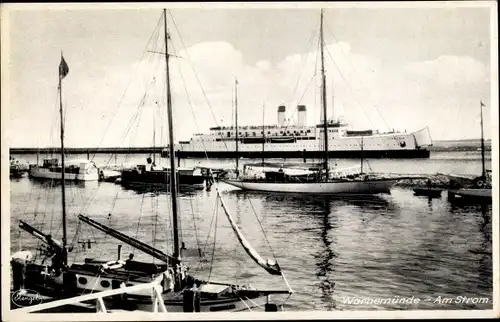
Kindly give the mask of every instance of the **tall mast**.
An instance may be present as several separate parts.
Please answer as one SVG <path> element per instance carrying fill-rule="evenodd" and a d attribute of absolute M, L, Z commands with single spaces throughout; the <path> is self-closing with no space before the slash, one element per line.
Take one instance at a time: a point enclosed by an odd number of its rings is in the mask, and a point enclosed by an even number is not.
<path fill-rule="evenodd" d="M 177 206 L 177 192 L 176 171 L 174 151 L 174 146 L 173 123 L 170 84 L 169 65 L 168 42 L 167 20 L 166 9 L 163 10 L 164 16 L 164 26 L 165 48 L 166 71 L 167 108 L 169 131 L 169 146 L 170 168 L 170 185 L 172 206 L 173 224 L 173 231 L 174 245 L 173 256 L 176 260 L 180 260 L 179 235 L 178 229 Z"/>
<path fill-rule="evenodd" d="M 62 166 L 61 175 L 62 201 L 62 216 L 63 234 L 63 238 L 62 242 L 63 244 L 63 249 L 66 249 L 67 243 L 66 217 L 66 211 L 65 188 L 65 165 L 64 142 L 64 119 L 63 115 L 62 94 L 62 79 L 67 75 L 68 69 L 66 62 L 65 62 L 61 50 L 61 62 L 59 68 L 59 89 L 60 111 L 60 131 L 61 153 L 61 168 Z M 67 258 L 65 255 L 63 259 L 64 264 L 68 263 L 67 262 Z"/>
<path fill-rule="evenodd" d="M 155 131 L 155 114 L 156 110 L 153 114 L 153 164 L 156 164 L 155 159 L 156 161 L 155 156 L 155 134 L 156 136 Z"/>
<path fill-rule="evenodd" d="M 484 149 L 484 145 L 483 126 L 483 116 L 482 109 L 484 105 L 482 101 L 480 103 L 480 111 L 481 129 L 481 147 L 482 165 L 482 179 L 485 180 L 486 178 L 485 162 Z"/>
<path fill-rule="evenodd" d="M 238 82 L 236 78 L 235 79 L 235 120 L 236 140 L 236 150 L 235 148 L 236 156 L 236 170 L 238 174 L 239 165 L 238 154 L 239 137 L 238 129 L 238 101 L 237 97 L 238 93 L 237 94 Z"/>
<path fill-rule="evenodd" d="M 364 143 L 364 136 L 361 136 L 361 170 L 361 174 L 363 174 L 363 159 Z"/>
<path fill-rule="evenodd" d="M 326 80 L 324 62 L 324 50 L 323 21 L 323 8 L 321 11 L 320 37 L 321 45 L 320 43 L 321 51 L 321 66 L 322 86 L 321 88 L 322 94 L 323 121 L 324 135 L 324 165 L 326 177 L 325 178 L 325 182 L 327 182 L 329 177 L 329 172 L 328 165 L 329 167 L 328 154 L 328 136 L 327 117 L 327 113 L 326 90 Z"/>
<path fill-rule="evenodd" d="M 264 154 L 266 138 L 265 135 L 265 104 L 263 104 L 262 117 L 262 132 L 263 136 L 262 147 L 262 165 L 264 165 Z"/>

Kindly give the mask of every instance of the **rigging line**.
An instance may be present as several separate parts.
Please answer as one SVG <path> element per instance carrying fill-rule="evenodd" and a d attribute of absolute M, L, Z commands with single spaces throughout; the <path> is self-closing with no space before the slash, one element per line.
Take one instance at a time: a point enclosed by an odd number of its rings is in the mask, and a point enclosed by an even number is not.
<path fill-rule="evenodd" d="M 308 90 L 313 78 L 315 79 L 315 90 L 317 86 L 316 77 L 318 68 L 317 67 L 318 63 L 319 49 L 320 42 L 318 39 L 316 51 L 315 67 L 314 72 L 311 79 L 307 85 L 300 99 L 298 100 L 297 105 L 301 102 Z M 314 106 L 316 110 L 316 94 L 315 92 L 313 96 L 315 101 Z M 284 132 L 289 126 L 289 124 L 285 124 Z M 295 113 L 295 108 L 292 116 L 293 117 Z M 315 32 L 313 36 L 316 36 L 316 32 Z M 282 159 L 286 160 L 286 156 Z M 311 40 L 311 47 L 312 45 L 312 38 Z"/>
<path fill-rule="evenodd" d="M 139 122 L 143 106 L 144 108 L 146 98 L 149 90 L 155 80 L 154 81 L 154 77 L 152 81 L 149 85 L 140 102 L 135 114 L 134 115 L 130 121 L 122 137 L 121 141 L 124 141 L 127 136 L 133 127 L 133 126 L 136 121 Z M 129 155 L 127 155 L 126 160 L 127 163 L 128 161 Z M 136 128 L 137 130 L 137 125 Z"/>
<path fill-rule="evenodd" d="M 180 41 L 184 48 L 186 53 L 187 58 L 190 63 L 192 69 L 202 92 L 205 100 L 208 106 L 213 119 L 216 125 L 219 126 L 217 119 L 214 114 L 213 109 L 209 101 L 205 91 L 201 83 L 201 81 L 192 63 L 188 52 L 179 29 L 170 11 L 168 11 L 170 15 L 176 29 L 178 33 Z M 229 149 L 228 148 L 225 142 L 226 141 L 222 141 L 226 149 L 227 150 Z M 223 136 L 221 133 L 220 137 L 223 138 Z M 206 155 L 206 151 L 205 149 L 205 153 Z"/>
<path fill-rule="evenodd" d="M 254 301 L 250 298 L 246 296 L 242 296 L 242 298 L 244 298 L 248 301 L 250 302 L 256 307 L 262 308 L 262 305 L 259 304 Z"/>
<path fill-rule="evenodd" d="M 344 80 L 347 85 L 347 86 L 355 98 L 355 100 L 361 108 L 361 109 L 373 127 L 374 126 L 373 123 L 368 115 L 367 115 L 365 110 L 362 105 L 358 100 L 354 91 L 347 81 L 336 62 L 335 61 L 332 56 L 330 52 L 327 47 L 325 49 L 333 63 L 340 75 Z"/>
<path fill-rule="evenodd" d="M 205 253 L 208 243 L 212 229 L 212 225 L 214 221 L 215 213 L 216 213 L 215 211 L 217 207 L 218 202 L 216 200 L 215 206 L 214 204 L 213 214 L 210 222 L 207 236 L 205 241 L 203 245 L 202 253 Z M 198 272 L 201 266 L 201 260 L 200 260 L 196 269 Z M 216 230 L 216 227 L 215 228 Z"/>
<path fill-rule="evenodd" d="M 50 233 L 51 232 L 53 228 L 54 214 L 54 210 L 55 204 L 54 206 L 55 200 L 55 189 L 51 187 L 54 185 L 54 180 L 51 180 L 50 183 L 49 191 L 52 193 L 52 198 L 53 202 L 51 204 L 51 214 L 50 212 L 51 219 L 49 229 Z M 47 194 L 46 207 L 44 213 L 44 215 L 47 214 L 47 205 L 49 198 L 49 194 Z M 44 221 L 45 217 L 45 215 L 43 218 Z"/>
<path fill-rule="evenodd" d="M 193 222 L 195 234 L 197 244 L 199 252 L 198 253 L 199 257 L 202 258 L 201 249 L 201 247 L 198 234 L 196 223 L 196 219 L 194 213 L 194 209 L 193 205 L 192 200 L 193 199 L 189 198 L 191 208 L 191 212 L 193 217 Z"/>
<path fill-rule="evenodd" d="M 156 82 L 156 77 L 153 76 L 153 78 L 146 89 L 146 90 L 139 104 L 140 104 L 129 128 L 125 135 L 125 137 L 133 126 L 132 126 L 137 119 L 137 124 L 135 128 L 136 131 L 139 126 L 142 114 L 142 110 L 146 104 L 146 101 L 148 97 L 149 93 L 149 92 Z"/>
<path fill-rule="evenodd" d="M 98 148 L 102 143 L 105 137 L 111 123 L 111 122 L 114 118 L 118 109 L 122 103 L 127 92 L 131 84 L 133 79 L 136 79 L 132 76 L 136 74 L 138 70 L 141 63 L 140 63 L 144 57 L 145 54 L 155 32 L 159 27 L 161 20 L 161 16 L 158 20 L 154 30 L 149 39 L 144 49 L 141 57 L 138 64 L 137 65 L 133 75 L 130 77 L 129 81 L 116 107 L 110 120 L 98 145 Z M 94 156 L 95 157 L 97 152 L 92 156 L 91 160 L 94 160 Z"/>
<path fill-rule="evenodd" d="M 153 227 L 152 236 L 152 246 L 156 248 L 155 243 L 157 230 L 158 220 L 158 201 L 157 196 L 154 192 L 151 199 L 152 205 L 152 209 L 154 220 L 152 220 Z M 155 262 L 155 258 L 153 256 L 153 263 Z"/>
<path fill-rule="evenodd" d="M 293 292 L 293 290 L 290 285 L 286 277 L 285 276 L 284 272 L 281 268 L 281 275 L 283 278 L 288 288 L 290 293 L 289 297 L 290 297 L 292 292 Z M 285 303 L 288 299 L 288 297 L 286 301 L 285 299 Z"/>
<path fill-rule="evenodd" d="M 236 295 L 237 295 L 240 300 L 247 308 L 251 313 L 252 311 L 251 309 L 247 304 L 242 298 L 242 297 L 239 296 L 238 292 L 237 292 L 234 290 L 233 290 Z"/>
<path fill-rule="evenodd" d="M 129 147 L 131 147 L 137 135 L 138 129 L 139 129 L 142 116 L 142 110 L 140 114 L 139 112 L 137 119 L 137 122 L 130 132 L 131 135 L 130 136 Z M 145 102 L 144 100 L 142 107 L 144 108 Z"/>
<path fill-rule="evenodd" d="M 46 222 L 45 221 L 45 217 L 47 213 L 47 209 L 48 201 L 50 194 L 50 192 L 54 192 L 49 188 L 49 192 L 47 193 L 45 206 L 43 218 L 42 216 L 42 223 Z M 38 197 L 34 212 L 34 215 L 35 219 L 38 212 L 38 208 L 41 198 L 41 192 L 42 190 L 40 186 Z M 41 242 L 38 238 L 36 241 L 36 247 L 38 250 L 39 246 L 40 248 Z M 51 219 L 52 221 L 53 219 L 53 213 L 52 211 Z M 50 226 L 51 227 L 52 226 L 52 222 L 51 220 Z M 42 225 L 40 225 L 40 228 L 42 228 Z"/>
<path fill-rule="evenodd" d="M 218 216 L 218 212 L 219 208 L 218 206 L 220 197 L 218 196 L 216 200 L 217 208 L 216 207 L 215 224 L 214 234 L 213 247 L 212 257 L 211 261 L 209 273 L 207 280 L 209 283 L 212 272 L 215 255 L 216 247 L 217 230 Z"/>
<path fill-rule="evenodd" d="M 58 118 L 56 117 L 54 117 L 52 121 L 51 127 L 50 130 L 50 141 L 53 142 L 54 140 L 54 128 L 56 127 Z M 59 90 L 59 86 L 56 86 L 56 100 L 55 104 L 53 108 L 54 110 L 53 112 L 56 116 L 58 113 L 58 106 Z M 51 151 L 52 151 L 52 155 L 55 151 L 55 145 L 53 145 L 53 147 L 46 152 Z M 46 155 L 48 154 L 47 152 Z"/>
<path fill-rule="evenodd" d="M 196 118 L 195 112 L 188 94 L 187 88 L 183 73 L 179 66 L 178 67 L 178 68 L 181 78 L 183 81 L 184 88 L 186 95 L 187 100 L 190 107 L 194 122 L 198 133 L 200 132 L 200 129 L 197 121 Z M 205 143 L 205 142 L 202 135 L 201 137 L 201 141 L 206 159 L 209 160 Z M 224 144 L 227 151 L 227 147 L 225 143 Z M 175 46 L 174 48 L 174 53 L 175 51 Z"/>
<path fill-rule="evenodd" d="M 258 217 L 254 207 L 253 204 L 250 199 L 246 198 L 249 202 L 253 212 L 260 226 L 264 236 L 264 238 L 269 247 L 274 258 L 276 259 L 276 257 L 273 249 L 268 239 L 264 229 L 261 221 Z M 263 215 L 262 220 L 263 221 L 265 217 Z"/>
<path fill-rule="evenodd" d="M 347 59 L 348 62 L 354 72 L 354 73 L 360 82 L 363 88 L 367 94 L 370 101 L 371 100 L 372 100 L 371 95 L 367 87 L 365 86 L 363 81 L 362 81 L 353 65 L 351 63 L 349 59 Z M 377 110 L 387 128 L 390 128 L 383 115 L 378 108 L 377 104 L 373 104 Z M 337 43 L 339 43 L 339 42 L 327 24 L 327 29 L 331 34 Z M 347 57 L 341 46 L 339 46 L 342 53 Z"/>
<path fill-rule="evenodd" d="M 313 30 L 313 31 L 307 43 L 309 43 L 308 52 L 301 57 L 301 63 L 303 62 L 302 66 L 299 73 L 299 77 L 297 79 L 291 98 L 289 101 L 289 106 L 291 106 L 293 101 L 293 99 L 301 79 L 307 63 L 307 59 L 309 58 L 309 51 L 313 44 L 313 40 L 317 34 L 317 30 Z M 293 109 L 292 115 L 288 117 L 289 119 L 293 118 L 296 112 L 296 109 Z M 300 99 L 297 102 L 297 104 L 301 104 L 300 103 L 305 94 L 305 92 L 304 92 Z M 289 124 L 286 124 L 285 129 L 289 127 Z M 307 91 L 308 85 L 305 91 Z M 316 72 L 313 74 L 316 75 Z M 304 62 L 302 61 L 305 60 Z"/>
<path fill-rule="evenodd" d="M 184 89 L 186 94 L 186 98 L 191 109 L 197 130 L 197 132 L 200 132 L 200 129 L 196 120 L 194 109 L 191 102 L 187 88 L 184 76 L 182 70 L 179 65 L 177 65 L 180 75 L 183 81 Z M 203 145 L 207 159 L 208 159 L 208 156 L 206 152 L 206 149 L 204 141 L 203 136 L 201 136 L 202 145 Z M 172 47 L 175 53 L 177 54 L 177 52 L 174 44 L 172 42 Z M 224 145 L 227 151 L 228 150 L 229 150 L 227 146 L 225 141 L 221 141 Z M 211 106 L 208 104 L 211 111 L 213 118 L 214 116 Z M 201 87 L 201 82 L 199 82 L 200 87 L 202 88 L 203 94 L 205 94 L 203 90 L 202 85 Z M 192 66 L 193 70 L 196 76 L 197 76 L 196 72 Z M 219 134 L 220 138 L 221 138 L 225 137 L 221 134 L 220 135 Z M 208 103 L 208 98 L 205 96 L 205 98 Z M 216 121 L 216 125 L 218 126 L 218 124 Z M 180 33 L 179 30 L 178 33 Z M 187 54 L 187 49 L 186 52 Z"/>
<path fill-rule="evenodd" d="M 137 226 L 135 238 L 138 239 L 138 236 L 139 230 L 142 214 L 142 209 L 144 201 L 145 195 L 146 194 L 142 194 L 141 202 L 140 207 L 139 216 Z M 135 256 L 135 247 L 133 252 L 134 254 Z"/>
<path fill-rule="evenodd" d="M 78 233 L 79 235 L 81 225 L 80 221 L 78 221 L 76 230 L 73 238 L 70 244 L 70 248 L 73 249 L 74 249 L 74 246 L 77 239 Z M 76 256 L 76 251 L 75 253 L 75 258 Z"/>
<path fill-rule="evenodd" d="M 307 91 L 313 80 L 316 76 L 316 72 L 315 72 L 309 81 L 306 87 L 306 88 L 302 94 L 302 95 L 298 101 L 297 100 L 297 104 L 301 104 L 300 103 L 304 97 L 307 92 Z M 290 124 L 286 124 L 284 128 L 284 130 L 285 130 L 291 126 Z M 297 109 L 294 109 L 294 113 L 292 114 L 292 118 L 293 117 L 296 110 Z"/>
<path fill-rule="evenodd" d="M 109 215 L 113 212 L 114 208 L 116 204 L 118 193 L 119 195 L 120 189 L 115 195 L 115 196 L 113 199 L 113 201 L 111 209 L 109 213 Z M 97 241 L 94 231 L 91 227 L 87 228 L 90 229 L 92 236 L 94 239 L 94 241 Z M 108 235 L 106 232 L 104 235 L 103 244 L 106 240 Z M 100 252 L 98 257 L 101 257 L 104 248 L 102 248 L 101 247 Z M 107 218 L 109 222 L 111 221 L 111 217 L 109 216 Z"/>

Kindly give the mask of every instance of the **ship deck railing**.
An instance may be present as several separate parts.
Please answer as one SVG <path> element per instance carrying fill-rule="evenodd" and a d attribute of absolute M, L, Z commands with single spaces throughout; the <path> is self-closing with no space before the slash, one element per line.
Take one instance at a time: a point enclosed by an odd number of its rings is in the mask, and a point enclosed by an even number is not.
<path fill-rule="evenodd" d="M 150 289 L 152 290 L 152 313 L 163 312 L 168 312 L 162 298 L 161 283 L 163 278 L 147 283 L 138 285 L 123 287 L 117 289 L 98 292 L 90 294 L 82 295 L 66 299 L 58 300 L 12 310 L 12 312 L 25 314 L 30 313 L 34 313 L 45 310 L 52 309 L 68 305 L 76 305 L 87 301 L 96 300 L 96 312 L 101 313 L 113 313 L 113 311 L 109 311 L 106 307 L 103 298 Z"/>

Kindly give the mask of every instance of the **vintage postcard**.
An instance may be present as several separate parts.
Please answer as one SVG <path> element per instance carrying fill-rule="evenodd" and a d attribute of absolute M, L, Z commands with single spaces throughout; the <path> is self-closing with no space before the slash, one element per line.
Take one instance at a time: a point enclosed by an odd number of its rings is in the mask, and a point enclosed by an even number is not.
<path fill-rule="evenodd" d="M 440 2 L 191 3 L 1 4 L 2 92 L 2 320 L 9 321 L 283 319 L 481 317 L 499 317 L 498 213 L 498 22 L 496 1 L 448 1 Z"/>

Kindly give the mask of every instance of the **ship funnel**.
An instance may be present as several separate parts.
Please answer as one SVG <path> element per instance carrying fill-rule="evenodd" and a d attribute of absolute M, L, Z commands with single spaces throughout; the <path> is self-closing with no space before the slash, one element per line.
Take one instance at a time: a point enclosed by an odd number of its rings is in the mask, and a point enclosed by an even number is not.
<path fill-rule="evenodd" d="M 284 105 L 280 105 L 279 107 L 278 105 L 278 111 L 277 109 L 278 117 L 278 126 L 283 126 L 285 121 L 285 115 L 286 107 Z"/>
<path fill-rule="evenodd" d="M 306 106 L 304 105 L 299 105 L 297 106 L 298 118 L 298 124 L 296 124 L 300 127 L 302 127 L 306 125 Z"/>

